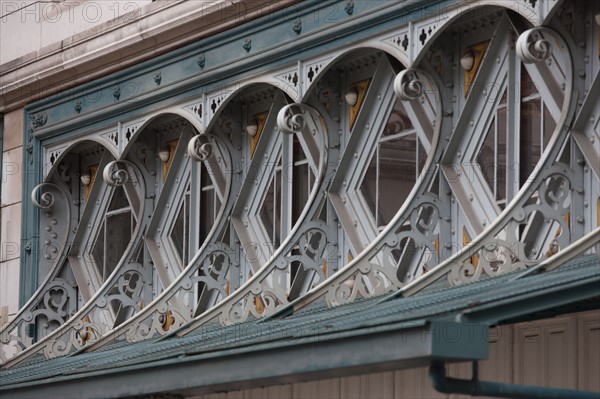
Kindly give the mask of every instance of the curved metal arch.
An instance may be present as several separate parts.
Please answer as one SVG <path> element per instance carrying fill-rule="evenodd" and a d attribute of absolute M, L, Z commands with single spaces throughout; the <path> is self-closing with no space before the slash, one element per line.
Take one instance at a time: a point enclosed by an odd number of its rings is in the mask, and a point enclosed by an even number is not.
<path fill-rule="evenodd" d="M 70 144 L 65 148 L 54 162 L 51 168 L 47 172 L 46 170 L 45 179 L 52 175 L 52 173 L 56 172 L 56 169 L 63 159 L 77 146 L 83 143 L 88 142 L 93 142 L 101 146 L 112 155 L 115 160 L 119 157 L 115 147 L 111 146 L 106 146 L 104 142 L 94 137 L 86 137 L 84 140 L 75 142 Z"/>
<path fill-rule="evenodd" d="M 142 135 L 146 127 L 150 125 L 155 120 L 160 117 L 170 115 L 176 115 L 182 118 L 192 126 L 197 131 L 201 133 L 205 131 L 203 124 L 190 112 L 180 108 L 172 107 L 168 107 L 142 117 L 144 120 L 142 124 L 138 127 L 126 145 L 122 150 L 120 156 L 115 158 L 125 158 L 137 141 L 140 135 Z"/>
<path fill-rule="evenodd" d="M 332 167 L 328 163 L 328 136 L 331 129 L 319 128 L 322 115 L 315 109 L 304 104 L 291 104 L 279 110 L 278 121 L 279 128 L 282 132 L 301 131 L 304 127 L 304 123 L 308 123 L 311 131 L 322 139 L 319 157 L 318 174 L 308 199 L 301 214 L 290 232 L 280 246 L 266 263 L 247 281 L 237 290 L 215 306 L 199 315 L 192 321 L 175 332 L 179 335 L 183 335 L 199 326 L 211 321 L 219 322 L 223 325 L 233 324 L 247 319 L 251 315 L 258 318 L 270 315 L 288 303 L 287 292 L 282 292 L 281 287 L 277 287 L 281 272 L 288 268 L 292 261 L 300 259 L 305 254 L 301 248 L 299 257 L 290 256 L 291 249 L 300 243 L 309 246 L 308 242 L 314 233 L 321 234 L 318 250 L 328 248 L 321 246 L 328 235 L 326 231 L 329 227 L 324 223 L 316 221 L 309 222 L 307 218 L 315 213 L 321 202 L 326 195 L 322 188 L 326 181 L 326 176 L 332 176 L 326 172 Z M 296 107 L 303 116 L 299 118 L 295 118 L 298 114 L 289 111 Z M 257 308 L 256 303 L 257 299 L 263 304 L 261 311 Z"/>
<path fill-rule="evenodd" d="M 220 253 L 234 257 L 232 249 L 225 244 L 216 242 L 217 235 L 224 230 L 229 221 L 227 217 L 231 212 L 235 202 L 235 197 L 232 193 L 232 178 L 226 181 L 225 198 L 215 222 L 203 244 L 177 278 L 167 287 L 150 303 L 132 317 L 120 325 L 118 329 L 113 329 L 86 346 L 86 350 L 93 351 L 115 340 L 125 339 L 133 342 L 167 334 L 172 329 L 183 324 L 192 318 L 195 302 L 193 298 L 194 288 L 198 271 L 211 261 L 211 254 Z M 234 170 L 232 154 L 234 153 L 233 145 L 227 140 L 207 133 L 200 133 L 213 138 L 213 143 L 222 147 L 221 153 L 227 156 L 226 163 L 232 174 Z"/>
<path fill-rule="evenodd" d="M 270 71 L 264 74 L 259 74 L 258 76 L 245 79 L 235 83 L 237 85 L 242 85 L 230 94 L 228 98 L 238 95 L 240 91 L 253 85 L 266 85 L 271 86 L 275 89 L 281 91 L 291 98 L 294 101 L 300 101 L 298 97 L 298 93 L 288 84 L 282 84 L 282 82 L 273 77 L 271 73 L 273 71 Z M 218 108 L 215 113 L 215 117 L 218 112 Z M 218 107 L 221 108 L 223 104 Z"/>
<path fill-rule="evenodd" d="M 255 79 L 244 81 L 234 83 L 238 86 L 232 92 L 228 93 L 226 98 L 218 105 L 206 126 L 204 132 L 211 132 L 219 118 L 220 114 L 224 112 L 231 101 L 243 94 L 243 91 L 255 86 L 266 86 L 272 88 L 277 92 L 283 91 L 275 82 L 255 80 Z M 292 98 L 297 97 L 295 93 L 292 97 Z M 212 92 L 206 94 L 210 95 Z"/>
<path fill-rule="evenodd" d="M 100 145 L 114 157 L 114 153 L 97 140 L 87 139 L 72 144 L 63 151 L 46 177 L 44 182 L 34 188 L 31 194 L 33 204 L 44 211 L 46 217 L 52 217 L 52 210 L 61 204 L 65 207 L 66 217 L 62 218 L 67 225 L 60 251 L 55 253 L 55 261 L 46 276 L 30 299 L 21 307 L 15 317 L 0 330 L 0 365 L 10 359 L 3 353 L 11 347 L 17 351 L 11 358 L 33 345 L 34 331 L 37 316 L 43 314 L 42 310 L 36 309 L 42 302 L 49 313 L 45 315 L 52 322 L 63 324 L 68 321 L 71 311 L 65 312 L 64 307 L 68 305 L 62 298 L 59 303 L 51 297 L 52 287 L 58 287 L 71 301 L 76 303 L 77 299 L 74 288 L 59 276 L 65 266 L 70 248 L 70 244 L 75 236 L 73 229 L 71 217 L 73 202 L 72 197 L 61 187 L 53 183 L 54 175 L 59 173 L 57 169 L 60 162 L 78 146 L 87 142 L 93 142 Z M 57 193 L 46 192 L 51 196 L 45 199 L 42 193 L 41 204 L 37 199 L 37 192 L 43 187 L 49 187 Z M 62 199 L 57 201 L 56 195 L 60 195 Z M 55 225 L 62 222 L 57 220 Z"/>
<path fill-rule="evenodd" d="M 102 313 L 111 311 L 107 300 L 111 295 L 111 291 L 124 289 L 135 293 L 135 287 L 131 286 L 127 289 L 126 285 L 132 283 L 131 279 L 123 280 L 125 274 L 131 273 L 133 269 L 139 275 L 139 279 L 143 281 L 144 277 L 143 273 L 132 259 L 135 255 L 135 251 L 141 243 L 145 227 L 145 206 L 144 201 L 140 201 L 136 227 L 125 253 L 121 258 L 114 270 L 101 287 L 87 303 L 68 320 L 50 334 L 29 347 L 5 363 L 2 367 L 7 368 L 28 360 L 37 355 L 41 355 L 50 358 L 66 355 L 79 349 L 89 340 L 104 333 L 106 320 L 111 318 Z M 145 193 L 144 180 L 140 171 L 129 161 L 120 160 L 115 162 L 125 163 L 127 168 L 135 174 L 135 178 L 131 180 L 141 185 L 141 191 Z M 92 312 L 98 312 L 94 316 Z M 97 321 L 92 321 L 94 317 Z"/>
<path fill-rule="evenodd" d="M 431 75 L 421 70 L 410 69 L 404 71 L 409 71 L 427 82 L 429 93 L 434 92 L 437 106 L 436 113 L 437 118 L 430 151 L 424 167 L 407 198 L 394 217 L 372 243 L 362 251 L 346 266 L 296 301 L 290 306 L 295 309 L 299 309 L 318 300 L 324 300 L 330 307 L 354 301 L 359 295 L 365 297 L 380 295 L 388 291 L 398 289 L 404 284 L 396 274 L 397 268 L 389 262 L 382 264 L 380 260 L 371 261 L 386 250 L 389 251 L 398 246 L 405 235 L 401 232 L 402 226 L 409 222 L 413 230 L 417 230 L 417 225 L 421 221 L 419 216 L 424 209 L 429 208 L 433 209 L 435 213 L 439 214 L 438 206 L 439 202 L 435 195 L 428 192 L 428 186 L 436 175 L 430 171 L 435 170 L 435 164 L 441 156 L 443 149 L 440 138 L 443 127 L 446 122 L 442 114 L 442 105 L 445 100 L 440 93 L 439 84 Z M 402 77 L 407 75 L 401 72 L 396 78 L 396 82 L 401 82 Z M 426 232 L 426 241 L 432 241 Z M 433 226 L 424 230 L 432 231 Z M 403 93 L 397 93 L 398 98 Z M 408 101 L 418 101 L 418 98 Z M 389 252 L 383 256 L 390 256 Z"/>
<path fill-rule="evenodd" d="M 370 50 L 381 51 L 391 56 L 400 62 L 404 66 L 409 65 L 409 60 L 404 53 L 393 46 L 377 40 L 368 40 L 360 45 L 359 47 L 350 47 L 348 48 L 331 59 L 327 61 L 327 65 L 319 73 L 320 77 L 324 76 L 330 69 L 338 64 L 338 62 L 346 56 L 355 52 L 363 50 Z M 317 87 L 321 79 L 317 77 L 306 89 L 301 100 L 302 103 L 306 103 L 309 99 L 315 87 Z"/>
<path fill-rule="evenodd" d="M 227 181 L 226 199 L 223 203 L 215 224 L 202 246 L 179 277 L 168 287 L 150 304 L 135 316 L 119 327 L 118 331 L 111 332 L 89 347 L 88 350 L 94 350 L 101 347 L 112 340 L 125 338 L 129 341 L 138 341 L 166 334 L 189 321 L 194 314 L 195 302 L 192 295 L 194 287 L 198 281 L 206 283 L 208 287 L 222 291 L 220 286 L 222 274 L 227 272 L 230 267 L 235 266 L 237 253 L 226 244 L 221 242 L 216 242 L 217 233 L 222 232 L 229 222 L 227 218 L 232 212 L 236 199 L 231 193 L 233 180 L 238 182 L 230 175 Z M 210 142 L 221 146 L 227 149 L 225 153 L 229 154 L 229 170 L 233 173 L 232 155 L 235 151 L 232 144 L 227 140 L 211 134 L 202 133 L 192 138 L 188 147 L 188 152 L 196 149 L 196 138 L 203 136 L 210 138 Z M 217 280 L 205 281 L 210 273 L 205 273 L 205 278 L 196 274 L 203 269 L 217 271 Z M 230 95 L 227 100 L 222 102 L 221 106 L 235 98 L 235 95 Z M 207 132 L 215 128 L 215 124 L 209 124 Z M 214 116 L 226 108 L 220 107 Z M 215 264 L 216 258 L 225 263 Z M 199 154 L 191 154 L 193 159 Z"/>
<path fill-rule="evenodd" d="M 399 291 L 398 295 L 410 296 L 420 291 L 438 279 L 447 276 L 449 284 L 457 284 L 473 280 L 474 273 L 481 273 L 481 269 L 477 272 L 471 260 L 473 256 L 478 256 L 483 259 L 487 266 L 484 271 L 488 272 L 490 260 L 494 260 L 488 254 L 495 251 L 499 248 L 505 248 L 507 252 L 501 255 L 500 266 L 508 265 L 501 270 L 492 270 L 492 275 L 502 274 L 510 271 L 543 261 L 552 255 L 542 255 L 539 260 L 527 261 L 523 253 L 523 244 L 513 235 L 506 239 L 498 237 L 502 234 L 511 234 L 535 212 L 540 210 L 540 205 L 528 205 L 527 203 L 538 190 L 545 191 L 546 181 L 557 176 L 563 176 L 571 185 L 573 172 L 568 165 L 561 164 L 557 159 L 560 152 L 565 142 L 569 137 L 571 122 L 575 116 L 577 105 L 577 99 L 580 94 L 575 88 L 573 69 L 573 60 L 571 52 L 575 45 L 568 37 L 548 28 L 544 28 L 545 32 L 553 34 L 553 40 L 562 41 L 569 50 L 568 55 L 565 93 L 560 118 L 552 135 L 546 149 L 542 154 L 536 168 L 515 197 L 492 223 L 478 236 L 470 243 L 421 278 L 405 286 Z M 517 252 L 509 250 L 517 244 Z M 566 227 L 561 221 L 556 220 L 562 228 Z M 575 192 L 575 187 L 569 187 L 570 192 Z M 461 270 L 467 272 L 466 276 L 460 273 Z"/>
<path fill-rule="evenodd" d="M 436 30 L 428 37 L 426 42 L 416 55 L 411 65 L 419 65 L 426 54 L 434 42 L 458 19 L 469 12 L 471 12 L 475 9 L 490 7 L 511 10 L 518 14 L 526 20 L 533 26 L 539 25 L 542 22 L 534 18 L 537 15 L 534 9 L 528 6 L 526 2 L 521 2 L 510 0 L 497 0 L 493 2 L 486 0 L 477 0 L 466 3 L 461 3 L 453 8 L 445 10 L 445 18 L 442 24 L 438 26 Z"/>

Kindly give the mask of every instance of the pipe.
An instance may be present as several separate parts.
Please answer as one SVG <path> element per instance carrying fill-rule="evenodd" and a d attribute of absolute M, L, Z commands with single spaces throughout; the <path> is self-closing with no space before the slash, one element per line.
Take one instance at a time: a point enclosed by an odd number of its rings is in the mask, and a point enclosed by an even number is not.
<path fill-rule="evenodd" d="M 447 377 L 444 363 L 436 363 L 430 366 L 429 375 L 432 385 L 437 391 L 448 394 L 454 393 L 472 395 L 489 396 L 493 397 L 539 399 L 562 398 L 567 399 L 597 399 L 599 394 L 596 392 L 589 392 L 555 388 L 501 383 L 482 381 L 478 380 L 478 369 L 477 362 L 473 361 L 473 376 L 471 380 L 464 380 Z"/>

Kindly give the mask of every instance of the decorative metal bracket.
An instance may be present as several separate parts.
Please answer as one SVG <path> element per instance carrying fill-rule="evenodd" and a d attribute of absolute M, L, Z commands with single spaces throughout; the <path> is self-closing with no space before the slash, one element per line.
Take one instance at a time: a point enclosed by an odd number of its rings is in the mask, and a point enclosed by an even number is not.
<path fill-rule="evenodd" d="M 277 118 L 277 126 L 281 132 L 288 134 L 293 134 L 301 132 L 306 126 L 306 114 L 310 112 L 317 112 L 313 108 L 309 107 L 304 104 L 298 103 L 285 105 L 279 112 Z"/>
<path fill-rule="evenodd" d="M 103 178 L 106 183 L 111 186 L 118 187 L 124 185 L 128 181 L 129 177 L 129 172 L 125 169 L 120 169 L 118 164 L 122 164 L 125 162 L 120 160 L 118 161 L 113 161 L 106 165 L 103 171 Z"/>
<path fill-rule="evenodd" d="M 536 27 L 523 32 L 518 38 L 516 46 L 516 53 L 523 63 L 530 63 L 541 62 L 549 58 L 552 53 L 552 46 L 550 42 L 547 38 L 547 36 L 552 34 L 550 29 L 541 27 Z"/>
<path fill-rule="evenodd" d="M 394 91 L 401 100 L 406 101 L 414 100 L 420 97 L 424 92 L 423 84 L 416 69 L 410 68 L 402 71 L 398 74 L 394 82 Z"/>
<path fill-rule="evenodd" d="M 193 137 L 188 144 L 187 151 L 188 155 L 196 162 L 203 162 L 208 160 L 212 156 L 214 152 L 213 147 L 213 138 L 206 134 L 200 134 Z"/>
<path fill-rule="evenodd" d="M 51 192 L 47 191 L 40 194 L 40 191 L 45 187 L 51 186 L 54 188 L 59 188 L 53 184 L 49 183 L 43 183 L 38 185 L 32 190 L 31 197 L 32 203 L 37 207 L 41 209 L 46 209 L 51 208 L 54 204 L 55 200 L 54 196 Z"/>

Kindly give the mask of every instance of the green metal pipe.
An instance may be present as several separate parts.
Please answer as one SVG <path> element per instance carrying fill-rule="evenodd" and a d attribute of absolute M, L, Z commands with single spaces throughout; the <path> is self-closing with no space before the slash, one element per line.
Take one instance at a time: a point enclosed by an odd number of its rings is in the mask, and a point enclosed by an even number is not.
<path fill-rule="evenodd" d="M 557 398 L 566 399 L 599 399 L 600 393 L 596 392 L 589 392 L 555 388 L 501 383 L 482 381 L 478 380 L 477 362 L 473 362 L 473 380 L 464 380 L 446 377 L 446 370 L 443 363 L 431 365 L 429 372 L 429 376 L 432 384 L 435 389 L 440 392 L 450 394 L 454 393 L 471 395 L 510 398 L 545 399 Z"/>

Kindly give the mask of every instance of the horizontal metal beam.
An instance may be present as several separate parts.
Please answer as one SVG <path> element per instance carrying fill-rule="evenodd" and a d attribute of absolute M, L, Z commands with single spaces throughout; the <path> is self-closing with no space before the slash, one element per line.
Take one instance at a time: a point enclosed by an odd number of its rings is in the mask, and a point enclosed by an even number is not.
<path fill-rule="evenodd" d="M 161 361 L 118 367 L 117 360 L 114 367 L 82 374 L 73 374 L 10 386 L 0 387 L 0 395 L 3 399 L 16 398 L 108 398 L 147 395 L 163 393 L 193 395 L 252 388 L 274 384 L 284 384 L 351 375 L 427 366 L 432 362 L 453 362 L 485 359 L 488 355 L 487 324 L 483 323 L 466 325 L 452 322 L 421 323 L 383 326 L 312 337 L 299 340 L 265 344 L 208 353 L 192 354 L 184 357 L 178 356 Z"/>

